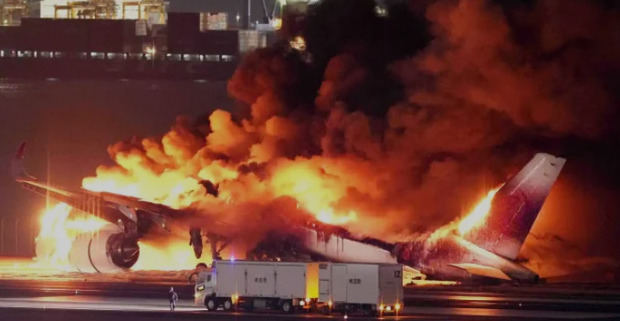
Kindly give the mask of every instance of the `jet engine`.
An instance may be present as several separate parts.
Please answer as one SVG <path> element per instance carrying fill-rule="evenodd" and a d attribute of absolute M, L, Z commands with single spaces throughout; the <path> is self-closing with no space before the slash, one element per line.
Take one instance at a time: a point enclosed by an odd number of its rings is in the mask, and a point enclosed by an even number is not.
<path fill-rule="evenodd" d="M 114 225 L 110 224 L 96 232 L 85 233 L 78 235 L 72 244 L 69 254 L 69 263 L 81 272 L 93 273 L 98 272 L 104 273 L 117 272 L 130 268 L 135 264 L 139 256 L 139 248 L 136 237 L 129 236 L 121 231 Z"/>

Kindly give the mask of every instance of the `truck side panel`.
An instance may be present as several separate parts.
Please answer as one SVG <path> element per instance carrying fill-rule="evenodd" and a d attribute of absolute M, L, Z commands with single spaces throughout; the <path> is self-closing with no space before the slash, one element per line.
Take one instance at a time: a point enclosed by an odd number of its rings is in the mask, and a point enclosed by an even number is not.
<path fill-rule="evenodd" d="M 331 300 L 335 304 L 366 304 L 378 306 L 382 304 L 388 305 L 394 307 L 397 302 L 402 305 L 403 291 L 402 281 L 403 273 L 403 266 L 399 264 L 377 264 L 355 263 L 330 263 L 326 262 L 318 264 L 319 288 L 319 302 L 327 303 Z"/>
<path fill-rule="evenodd" d="M 244 295 L 256 297 L 276 297 L 275 284 L 275 270 L 273 264 L 265 264 L 263 265 L 248 265 L 244 267 L 247 273 L 247 291 Z"/>
<path fill-rule="evenodd" d="M 231 297 L 234 295 L 248 297 L 259 297 L 282 298 L 291 299 L 296 298 L 301 299 L 307 297 L 306 271 L 307 267 L 307 263 L 287 262 L 264 262 L 242 261 L 220 261 L 216 261 L 214 271 L 217 297 Z"/>
<path fill-rule="evenodd" d="M 347 293 L 346 302 L 358 304 L 377 304 L 379 297 L 379 265 L 373 264 L 346 264 L 347 273 L 345 278 Z"/>
<path fill-rule="evenodd" d="M 346 265 L 340 264 L 331 264 L 331 271 L 330 275 L 331 281 L 331 296 L 333 302 L 346 302 L 347 298 L 347 280 Z"/>
<path fill-rule="evenodd" d="M 230 297 L 234 295 L 246 295 L 247 291 L 247 280 L 245 272 L 245 266 L 242 264 L 237 264 L 234 262 L 218 261 L 215 268 L 216 273 L 214 273 L 216 283 L 216 292 L 218 297 Z"/>
<path fill-rule="evenodd" d="M 379 280 L 380 302 L 389 305 L 393 305 L 397 303 L 402 303 L 403 295 L 403 265 L 379 265 Z"/>
<path fill-rule="evenodd" d="M 319 289 L 318 291 L 319 295 L 318 297 L 320 302 L 330 302 L 332 293 L 331 278 L 332 280 L 331 273 L 331 268 L 330 263 L 318 263 L 318 280 L 319 284 L 318 285 Z"/>
<path fill-rule="evenodd" d="M 288 264 L 286 265 L 275 265 L 276 276 L 275 287 L 275 296 L 282 298 L 306 298 L 306 268 L 305 264 Z"/>

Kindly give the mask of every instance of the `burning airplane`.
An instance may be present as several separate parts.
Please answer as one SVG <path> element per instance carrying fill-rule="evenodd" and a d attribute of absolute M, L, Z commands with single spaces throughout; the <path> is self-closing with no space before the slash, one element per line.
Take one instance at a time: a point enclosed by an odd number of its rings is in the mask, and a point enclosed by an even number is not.
<path fill-rule="evenodd" d="M 400 262 L 416 268 L 428 275 L 444 279 L 461 279 L 473 276 L 498 279 L 531 282 L 539 280 L 537 274 L 514 261 L 566 159 L 547 154 L 539 153 L 517 174 L 500 188 L 494 189 L 465 217 L 413 241 L 390 243 L 374 239 L 354 236 L 342 227 L 324 223 L 319 220 L 329 214 L 278 216 L 279 224 L 272 226 L 272 233 L 265 234 L 246 255 L 256 259 L 277 259 L 292 252 L 308 254 L 305 259 L 321 258 L 335 261 L 389 263 Z M 68 206 L 96 217 L 94 221 L 76 223 L 84 228 L 70 240 L 64 239 L 63 252 L 75 268 L 84 272 L 108 272 L 131 268 L 138 260 L 140 253 L 139 241 L 155 236 L 165 238 L 172 229 L 185 229 L 196 258 L 201 258 L 204 244 L 209 244 L 211 258 L 221 258 L 224 248 L 250 232 L 251 225 L 238 225 L 233 229 L 225 218 L 201 215 L 189 207 L 174 207 L 120 194 L 82 189 L 78 191 L 69 191 L 42 182 L 26 173 L 22 164 L 26 146 L 22 143 L 12 164 L 12 172 L 17 182 L 30 191 L 58 200 L 66 205 L 54 209 L 66 217 Z M 208 180 L 200 183 L 211 197 L 219 197 L 218 187 Z M 282 201 L 293 210 L 300 208 L 296 200 Z"/>
<path fill-rule="evenodd" d="M 179 117 L 168 131 L 157 137 L 134 137 L 108 146 L 112 165 L 100 165 L 91 176 L 82 179 L 81 190 L 67 191 L 29 177 L 16 165 L 17 180 L 26 188 L 64 202 L 43 225 L 39 244 L 60 244 L 52 257 L 85 271 L 151 268 L 189 269 L 196 257 L 244 257 L 255 259 L 316 259 L 404 262 L 432 276 L 450 279 L 474 276 L 533 281 L 538 276 L 517 263 L 529 258 L 526 266 L 546 276 L 577 268 L 586 254 L 600 255 L 616 251 L 604 246 L 610 240 L 594 235 L 614 235 L 616 224 L 607 224 L 616 190 L 617 167 L 613 166 L 618 98 L 614 75 L 620 68 L 616 62 L 620 46 L 612 46 L 619 30 L 618 8 L 595 1 L 538 1 L 532 3 L 485 1 L 415 1 L 387 7 L 387 14 L 377 14 L 374 0 L 321 1 L 297 28 L 282 28 L 288 40 L 306 45 L 298 51 L 287 42 L 247 53 L 226 85 L 229 96 L 236 102 L 227 110 L 217 109 L 194 119 Z M 565 160 L 546 154 L 537 154 L 520 173 L 507 180 L 537 149 L 570 156 L 577 169 L 562 179 L 561 186 L 547 204 L 540 238 L 524 240 Z M 182 262 L 165 268 L 155 263 Z M 80 224 L 74 216 L 89 213 Z M 147 252 L 161 250 L 155 257 Z"/>

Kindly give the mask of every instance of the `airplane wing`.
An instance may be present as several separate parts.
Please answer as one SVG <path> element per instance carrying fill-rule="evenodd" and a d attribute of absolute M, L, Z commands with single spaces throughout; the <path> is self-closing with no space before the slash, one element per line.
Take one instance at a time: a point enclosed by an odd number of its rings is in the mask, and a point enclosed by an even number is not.
<path fill-rule="evenodd" d="M 76 209 L 102 218 L 113 224 L 119 224 L 125 231 L 140 234 L 145 233 L 144 226 L 139 226 L 139 217 L 149 222 L 149 227 L 154 223 L 163 230 L 168 230 L 168 221 L 173 217 L 182 217 L 184 213 L 166 206 L 145 201 L 132 197 L 117 194 L 102 192 L 95 192 L 83 189 L 76 191 L 71 191 L 40 181 L 26 172 L 23 165 L 26 144 L 22 143 L 11 163 L 11 173 L 16 182 L 20 183 L 24 188 L 45 197 L 50 197 L 56 200 L 67 204 Z"/>
<path fill-rule="evenodd" d="M 506 280 L 511 280 L 511 278 L 499 269 L 494 267 L 483 265 L 471 263 L 459 263 L 455 264 L 449 264 L 449 265 L 466 271 L 472 275 L 485 277 L 490 278 Z"/>
<path fill-rule="evenodd" d="M 27 189 L 41 195 L 50 197 L 81 211 L 100 217 L 119 227 L 100 247 L 90 246 L 98 243 L 87 236 L 83 246 L 84 250 L 75 255 L 76 260 L 85 257 L 84 263 L 87 271 L 91 271 L 90 265 L 97 271 L 110 271 L 97 262 L 105 261 L 108 266 L 114 265 L 129 269 L 136 261 L 139 248 L 137 241 L 148 233 L 167 230 L 169 225 L 174 224 L 188 229 L 189 243 L 193 248 L 196 257 L 200 259 L 203 249 L 203 238 L 206 238 L 212 258 L 221 258 L 220 253 L 232 240 L 247 234 L 248 225 L 228 221 L 189 209 L 177 210 L 164 205 L 145 201 L 137 198 L 106 192 L 95 192 L 83 189 L 70 191 L 40 181 L 25 172 L 23 165 L 26 144 L 21 144 L 11 166 L 11 171 L 15 180 Z M 311 253 L 322 255 L 328 258 L 344 261 L 353 260 L 368 262 L 396 262 L 389 251 L 374 242 L 359 241 L 352 238 L 339 228 L 309 221 L 305 218 L 293 219 L 289 217 L 281 217 L 279 226 L 298 227 L 287 229 L 277 229 L 278 233 L 272 233 L 265 244 L 280 250 L 283 242 L 287 242 Z M 291 243 L 290 235 L 300 239 L 300 243 Z M 211 191 L 206 187 L 208 193 L 217 195 L 217 191 Z M 275 240 L 276 244 L 270 244 L 268 240 Z M 211 184 L 211 189 L 217 188 Z M 108 261 L 107 256 L 112 256 Z"/>
<path fill-rule="evenodd" d="M 73 191 L 67 190 L 41 181 L 26 172 L 23 165 L 26 143 L 21 143 L 10 165 L 10 172 L 14 179 L 26 189 L 42 196 L 51 198 L 64 203 L 78 210 L 102 218 L 119 228 L 113 229 L 119 232 L 109 240 L 110 244 L 105 245 L 100 253 L 93 254 L 89 252 L 87 256 L 104 256 L 115 251 L 119 253 L 131 253 L 133 257 L 129 259 L 122 258 L 110 259 L 115 262 L 133 262 L 119 265 L 123 268 L 129 268 L 137 259 L 137 241 L 148 233 L 170 232 L 170 224 L 186 225 L 189 231 L 190 240 L 189 244 L 193 247 L 196 257 L 201 257 L 203 246 L 203 234 L 208 238 L 217 255 L 227 245 L 231 236 L 218 235 L 217 230 L 231 230 L 221 228 L 224 223 L 220 222 L 209 222 L 209 231 L 202 233 L 201 227 L 196 227 L 192 225 L 203 223 L 195 221 L 196 215 L 190 210 L 180 210 L 171 208 L 162 204 L 153 203 L 129 196 L 105 192 L 95 192 L 84 189 Z M 121 247 L 113 250 L 109 247 Z M 89 244 L 88 251 L 92 250 Z M 219 247 L 214 244 L 221 243 Z M 95 271 L 100 271 L 95 267 Z"/>

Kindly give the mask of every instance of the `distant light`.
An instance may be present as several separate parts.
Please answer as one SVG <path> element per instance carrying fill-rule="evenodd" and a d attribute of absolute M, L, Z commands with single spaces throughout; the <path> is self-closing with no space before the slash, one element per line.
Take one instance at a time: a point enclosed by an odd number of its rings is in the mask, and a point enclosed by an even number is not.
<path fill-rule="evenodd" d="M 151 46 L 145 48 L 145 53 L 152 55 L 155 55 L 157 51 L 155 47 Z"/>
<path fill-rule="evenodd" d="M 235 260 L 235 259 L 234 255 L 231 255 L 230 260 L 232 262 L 236 261 Z"/>
<path fill-rule="evenodd" d="M 375 14 L 379 17 L 387 17 L 388 13 L 387 9 L 385 7 L 378 5 L 376 5 L 375 8 Z"/>
<path fill-rule="evenodd" d="M 305 39 L 301 36 L 296 36 L 291 40 L 289 42 L 290 47 L 298 51 L 305 51 L 306 49 L 306 44 Z"/>

